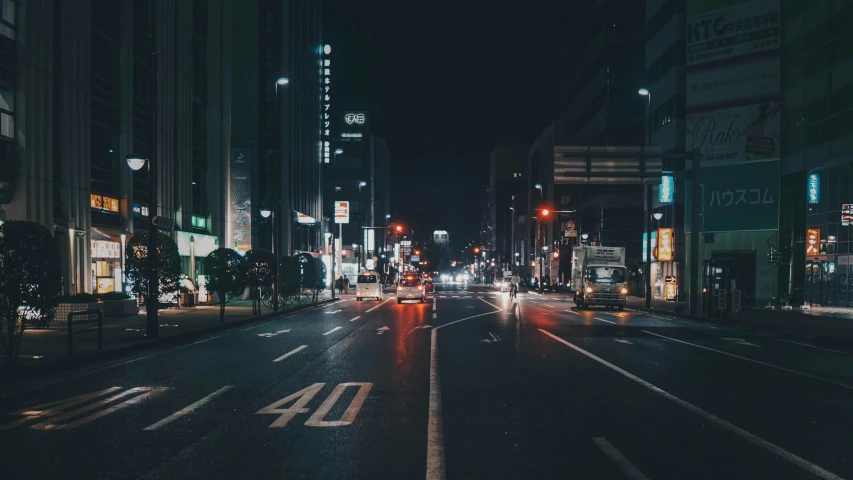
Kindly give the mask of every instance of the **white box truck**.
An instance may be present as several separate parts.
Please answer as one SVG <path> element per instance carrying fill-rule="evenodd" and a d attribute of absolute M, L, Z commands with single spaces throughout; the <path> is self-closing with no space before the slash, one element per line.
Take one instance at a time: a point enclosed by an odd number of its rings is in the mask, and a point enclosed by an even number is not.
<path fill-rule="evenodd" d="M 575 302 L 578 307 L 585 308 L 594 305 L 603 305 L 609 308 L 614 307 L 621 309 L 625 306 L 628 292 L 627 283 L 627 269 L 625 265 L 625 251 L 623 247 L 583 246 L 573 248 L 572 287 L 575 293 Z"/>

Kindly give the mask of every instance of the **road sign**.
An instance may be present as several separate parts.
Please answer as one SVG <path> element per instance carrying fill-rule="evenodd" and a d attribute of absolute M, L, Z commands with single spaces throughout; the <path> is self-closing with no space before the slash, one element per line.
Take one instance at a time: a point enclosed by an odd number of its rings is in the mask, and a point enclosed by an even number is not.
<path fill-rule="evenodd" d="M 724 311 L 727 309 L 727 289 L 718 289 L 717 292 L 718 297 L 717 298 L 717 306 L 719 310 Z"/>
<path fill-rule="evenodd" d="M 732 290 L 732 311 L 737 312 L 741 311 L 742 306 L 741 299 L 741 290 Z"/>
<path fill-rule="evenodd" d="M 335 201 L 334 210 L 334 223 L 340 224 L 349 223 L 349 217 L 350 201 Z"/>

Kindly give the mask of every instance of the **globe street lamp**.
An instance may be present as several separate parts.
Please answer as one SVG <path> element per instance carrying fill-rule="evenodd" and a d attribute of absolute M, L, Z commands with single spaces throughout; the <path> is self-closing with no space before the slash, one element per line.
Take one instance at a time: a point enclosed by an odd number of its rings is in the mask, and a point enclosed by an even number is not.
<path fill-rule="evenodd" d="M 285 77 L 281 77 L 277 79 L 276 84 L 280 86 L 283 86 L 288 84 L 289 83 L 289 79 Z"/>
<path fill-rule="evenodd" d="M 157 242 L 158 232 L 156 219 L 157 207 L 157 190 L 156 163 L 137 154 L 130 154 L 125 157 L 129 168 L 134 171 L 140 171 L 147 163 L 148 167 L 148 201 L 149 205 L 148 224 L 147 268 L 148 285 L 146 304 L 146 337 L 150 339 L 157 338 L 158 334 L 159 283 L 157 273 L 158 256 L 157 251 Z"/>

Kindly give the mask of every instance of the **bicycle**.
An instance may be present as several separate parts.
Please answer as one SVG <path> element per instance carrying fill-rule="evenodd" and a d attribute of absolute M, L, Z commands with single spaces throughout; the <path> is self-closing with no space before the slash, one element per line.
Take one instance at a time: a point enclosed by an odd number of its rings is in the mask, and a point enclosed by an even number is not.
<path fill-rule="evenodd" d="M 308 294 L 301 290 L 300 290 L 289 295 L 284 298 L 284 303 L 286 307 L 291 307 L 299 305 L 306 305 L 311 303 L 311 298 Z"/>
<path fill-rule="evenodd" d="M 518 296 L 517 297 L 518 290 L 517 286 L 513 285 L 510 289 L 509 296 L 510 299 L 514 299 L 517 300 Z"/>
<path fill-rule="evenodd" d="M 272 291 L 270 290 L 264 290 L 261 294 L 261 301 L 263 306 L 267 308 L 272 309 L 274 306 L 272 298 L 273 298 Z M 284 305 L 284 298 L 279 293 L 278 298 L 278 306 Z"/>

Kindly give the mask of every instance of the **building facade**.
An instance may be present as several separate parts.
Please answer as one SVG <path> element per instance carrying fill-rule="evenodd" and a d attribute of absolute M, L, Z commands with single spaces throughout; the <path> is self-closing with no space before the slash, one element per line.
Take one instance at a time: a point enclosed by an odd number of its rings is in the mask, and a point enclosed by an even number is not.
<path fill-rule="evenodd" d="M 506 144 L 502 143 L 495 145 L 490 154 L 489 217 L 489 244 L 492 248 L 492 256 L 501 264 L 512 264 L 515 251 L 512 247 L 513 235 L 512 228 L 515 218 L 515 201 L 526 181 L 526 168 L 528 149 L 526 144 Z"/>
<path fill-rule="evenodd" d="M 231 1 L 223 0 L 178 2 L 173 0 L 82 0 L 68 3 L 45 0 L 2 1 L 0 28 L 2 119 L 2 169 L 6 185 L 0 199 L 5 219 L 34 221 L 52 228 L 61 255 L 65 294 L 122 290 L 124 245 L 135 231 L 146 230 L 150 216 L 164 217 L 161 227 L 175 238 L 184 261 L 184 272 L 188 274 L 207 252 L 222 244 L 225 219 L 225 182 L 230 136 L 230 77 Z M 157 164 L 157 199 L 148 198 L 148 178 L 146 169 L 133 173 L 124 158 L 134 152 Z"/>

